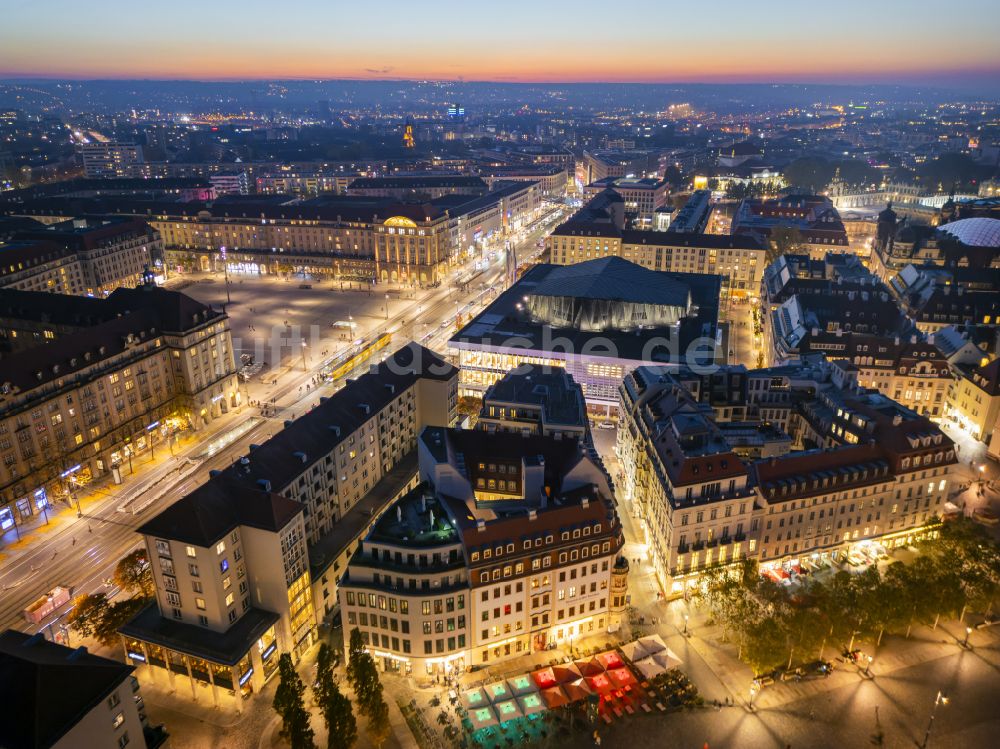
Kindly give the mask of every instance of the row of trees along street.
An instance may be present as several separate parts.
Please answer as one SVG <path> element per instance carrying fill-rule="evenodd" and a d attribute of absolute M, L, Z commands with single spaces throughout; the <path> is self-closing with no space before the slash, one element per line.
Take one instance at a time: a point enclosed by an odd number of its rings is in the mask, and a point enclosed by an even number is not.
<path fill-rule="evenodd" d="M 799 586 L 790 589 L 760 575 L 755 561 L 708 570 L 695 600 L 723 630 L 723 638 L 736 644 L 739 658 L 760 674 L 822 659 L 830 646 L 853 650 L 855 642 L 867 641 L 879 646 L 886 632 L 908 636 L 914 624 L 924 624 L 936 628 L 941 617 L 957 616 L 962 622 L 970 611 L 990 615 L 1000 588 L 1000 547 L 980 526 L 963 519 L 941 524 L 938 538 L 919 543 L 919 554 L 911 563 L 893 562 L 881 570 L 875 564 L 858 573 L 839 571 L 826 581 L 801 576 Z"/>
<path fill-rule="evenodd" d="M 73 606 L 66 618 L 68 625 L 82 636 L 93 637 L 106 646 L 112 646 L 118 639 L 117 630 L 147 605 L 152 598 L 154 591 L 154 584 L 145 549 L 137 549 L 119 560 L 111 580 L 117 588 L 128 596 L 112 601 L 106 592 L 79 595 L 74 598 Z"/>
<path fill-rule="evenodd" d="M 351 630 L 347 671 L 347 680 L 353 690 L 360 714 L 367 718 L 366 734 L 375 748 L 380 748 L 389 736 L 390 728 L 388 709 L 374 658 L 366 651 L 359 629 Z M 317 654 L 315 683 L 312 688 L 314 703 L 323 717 L 327 730 L 327 749 L 352 749 L 358 738 L 357 724 L 350 699 L 342 693 L 334 673 L 334 653 L 327 643 L 322 643 Z M 306 689 L 288 653 L 281 655 L 279 661 L 279 681 L 272 704 L 282 721 L 280 735 L 291 749 L 315 749 L 315 733 L 310 724 L 310 717 L 304 698 Z"/>

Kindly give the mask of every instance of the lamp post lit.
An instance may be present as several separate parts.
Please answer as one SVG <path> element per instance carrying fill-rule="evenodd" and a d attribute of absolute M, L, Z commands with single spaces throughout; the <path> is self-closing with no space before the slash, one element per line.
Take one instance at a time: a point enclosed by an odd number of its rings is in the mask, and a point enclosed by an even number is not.
<path fill-rule="evenodd" d="M 307 343 L 303 340 L 301 343 L 301 349 L 303 369 L 304 372 L 308 371 L 307 368 L 306 357 L 306 353 Z"/>
<path fill-rule="evenodd" d="M 684 629 L 683 633 L 685 637 L 689 635 L 688 624 L 689 619 L 689 615 L 685 613 L 684 616 Z"/>
<path fill-rule="evenodd" d="M 753 700 L 755 696 L 760 690 L 760 682 L 756 679 L 752 681 L 749 691 L 749 701 L 748 706 L 750 711 L 754 710 L 753 704 Z"/>
<path fill-rule="evenodd" d="M 867 655 L 867 661 L 866 666 L 864 672 L 865 676 L 870 676 L 870 667 L 873 661 L 873 655 Z"/>
<path fill-rule="evenodd" d="M 385 319 L 388 320 L 388 311 L 389 295 L 387 292 L 385 295 Z"/>
<path fill-rule="evenodd" d="M 972 628 L 968 626 L 965 629 L 965 637 L 962 643 L 962 648 L 969 648 L 969 637 L 971 633 Z"/>
<path fill-rule="evenodd" d="M 934 722 L 936 710 L 939 705 L 947 705 L 949 700 L 948 697 L 944 696 L 940 690 L 938 690 L 936 696 L 930 715 L 929 723 L 926 730 L 924 739 L 921 745 L 921 749 L 926 749 Z"/>

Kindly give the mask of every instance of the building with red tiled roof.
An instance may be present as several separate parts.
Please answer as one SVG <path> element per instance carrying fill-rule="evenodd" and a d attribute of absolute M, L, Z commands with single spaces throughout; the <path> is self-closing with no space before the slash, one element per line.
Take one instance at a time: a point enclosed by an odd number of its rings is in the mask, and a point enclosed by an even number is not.
<path fill-rule="evenodd" d="M 742 430 L 755 423 L 769 427 L 772 440 L 785 439 L 769 457 L 736 453 L 719 418 L 731 407 L 725 402 L 710 403 L 700 396 L 701 384 L 690 375 L 647 366 L 636 370 L 622 383 L 618 453 L 622 466 L 622 494 L 642 520 L 653 566 L 662 587 L 674 596 L 697 583 L 704 569 L 749 557 L 758 559 L 763 567 L 800 568 L 803 560 L 845 556 L 859 546 L 907 544 L 929 532 L 926 524 L 939 514 L 947 496 L 949 471 L 956 462 L 954 445 L 928 417 L 858 383 L 859 368 L 844 359 L 829 363 L 821 360 L 775 368 L 729 373 L 746 379 L 745 387 L 730 391 L 729 400 L 744 402 Z M 784 434 L 770 419 L 778 413 L 789 434 Z"/>
<path fill-rule="evenodd" d="M 389 508 L 371 530 L 351 560 L 340 586 L 340 600 L 346 624 L 345 637 L 354 626 L 384 668 L 423 676 L 485 665 L 617 629 L 624 606 L 624 590 L 614 578 L 625 573 L 615 564 L 623 544 L 622 530 L 605 473 L 576 439 L 518 433 L 457 430 L 428 427 L 419 438 L 420 485 Z"/>

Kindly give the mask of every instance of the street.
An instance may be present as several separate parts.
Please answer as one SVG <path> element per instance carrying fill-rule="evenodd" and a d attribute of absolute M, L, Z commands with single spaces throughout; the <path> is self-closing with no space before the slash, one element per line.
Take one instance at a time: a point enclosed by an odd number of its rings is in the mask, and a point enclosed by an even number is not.
<path fill-rule="evenodd" d="M 5 534 L 0 575 L 0 626 L 24 630 L 33 628 L 20 613 L 33 601 L 57 585 L 70 586 L 75 594 L 110 591 L 103 581 L 111 577 L 117 561 L 142 543 L 134 529 L 208 478 L 209 471 L 224 468 L 246 453 L 251 443 L 263 441 L 282 427 L 283 420 L 292 419 L 318 404 L 320 397 L 335 393 L 342 383 L 315 384 L 314 377 L 323 360 L 350 346 L 354 339 L 392 331 L 393 342 L 380 353 L 382 359 L 413 338 L 442 354 L 455 328 L 453 321 L 459 310 L 477 311 L 504 287 L 504 255 L 500 251 L 474 283 L 461 290 L 446 282 L 436 289 L 380 289 L 367 292 L 341 290 L 338 282 L 311 283 L 312 289 L 300 289 L 301 279 L 230 278 L 230 301 L 227 305 L 237 366 L 243 352 L 268 357 L 269 367 L 246 383 L 241 407 L 216 420 L 173 456 L 163 447 L 152 459 L 136 460 L 134 478 L 126 472 L 124 483 L 80 492 L 81 518 L 73 508 L 53 508 L 48 521 Z M 176 277 L 168 285 L 200 301 L 220 307 L 227 301 L 222 273 Z M 537 254 L 536 244 L 559 214 L 549 213 L 523 232 L 517 247 L 518 257 L 526 260 Z M 142 512 L 118 511 L 125 497 L 144 496 Z M 69 608 L 65 606 L 40 626 L 54 634 Z M 329 324 L 353 319 L 357 326 L 351 335 Z M 260 409 L 249 406 L 247 400 L 274 403 L 265 419 Z M 465 271 L 458 267 L 453 278 Z"/>

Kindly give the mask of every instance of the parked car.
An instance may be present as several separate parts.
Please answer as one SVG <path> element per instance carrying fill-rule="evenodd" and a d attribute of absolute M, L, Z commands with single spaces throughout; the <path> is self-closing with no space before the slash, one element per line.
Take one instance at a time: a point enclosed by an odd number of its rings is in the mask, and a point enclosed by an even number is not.
<path fill-rule="evenodd" d="M 598 424 L 598 428 L 607 430 L 616 428 L 612 422 L 605 421 Z"/>

